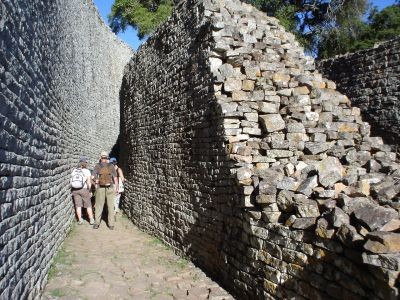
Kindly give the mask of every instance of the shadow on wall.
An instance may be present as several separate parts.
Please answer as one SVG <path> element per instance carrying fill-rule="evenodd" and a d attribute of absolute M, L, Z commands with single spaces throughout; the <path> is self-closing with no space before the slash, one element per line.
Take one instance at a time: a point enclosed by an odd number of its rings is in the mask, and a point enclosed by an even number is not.
<path fill-rule="evenodd" d="M 237 204 L 237 197 L 234 191 L 234 180 L 230 178 L 230 170 L 233 165 L 228 156 L 225 147 L 222 119 L 218 118 L 221 114 L 220 107 L 215 100 L 205 99 L 198 99 L 196 95 L 189 95 L 188 100 L 193 112 L 204 110 L 204 115 L 201 121 L 193 127 L 190 144 L 191 148 L 188 159 L 184 161 L 183 169 L 187 172 L 186 178 L 182 178 L 190 188 L 188 192 L 188 203 L 192 208 L 189 218 L 194 222 L 187 222 L 186 232 L 183 236 L 182 244 L 185 254 L 189 256 L 195 264 L 205 270 L 217 280 L 223 282 L 229 278 L 224 260 L 224 250 L 229 249 L 230 240 L 235 240 L 231 222 L 233 218 L 233 209 Z"/>
<path fill-rule="evenodd" d="M 240 60 L 231 61 L 241 74 L 237 81 L 227 80 L 236 74 L 232 67 L 225 69 L 225 78 L 215 79 L 210 70 L 209 51 L 213 39 L 212 24 L 206 23 L 194 1 L 182 2 L 176 15 L 153 37 L 148 40 L 127 66 L 120 93 L 121 101 L 120 162 L 128 180 L 123 207 L 129 218 L 141 229 L 156 235 L 180 253 L 190 258 L 241 299 L 307 298 L 312 299 L 357 299 L 368 295 L 369 290 L 379 290 L 372 276 L 379 277 L 375 271 L 371 276 L 370 266 L 363 266 L 357 238 L 352 230 L 347 231 L 348 238 L 356 237 L 348 246 L 325 235 L 323 240 L 316 235 L 314 225 L 325 221 L 325 215 L 320 214 L 317 201 L 309 199 L 307 191 L 296 191 L 300 198 L 291 197 L 293 202 L 303 212 L 295 226 L 279 223 L 287 220 L 274 219 L 279 213 L 277 203 L 277 177 L 272 166 L 297 165 L 300 160 L 322 160 L 323 156 L 311 155 L 329 151 L 332 143 L 338 143 L 337 156 L 343 156 L 346 138 L 358 140 L 357 112 L 347 107 L 347 101 L 335 93 L 324 90 L 328 85 L 317 74 L 313 77 L 303 76 L 303 84 L 316 87 L 323 86 L 325 98 L 312 94 L 315 111 L 310 114 L 302 106 L 312 107 L 309 88 L 300 86 L 295 74 L 280 72 L 275 63 L 288 61 L 287 66 L 293 68 L 293 61 L 285 55 L 290 52 L 299 64 L 308 66 L 307 73 L 313 70 L 310 59 L 305 58 L 301 48 L 284 50 L 295 42 L 293 35 L 286 36 L 275 20 L 269 20 L 262 33 L 267 33 L 266 43 L 275 45 L 278 35 L 281 45 L 275 50 L 259 42 L 253 58 L 274 60 L 262 68 L 273 70 L 261 73 L 256 59 L 254 69 L 248 61 L 251 57 L 247 55 Z M 337 127 L 329 136 L 333 141 L 326 142 L 325 127 L 317 127 L 319 119 L 313 120 L 322 110 L 322 101 L 326 106 L 325 119 L 321 119 L 321 125 L 332 123 L 333 117 L 345 120 L 342 137 Z M 309 167 L 291 179 L 311 185 L 316 169 L 312 162 Z M 272 128 L 269 135 L 262 136 L 258 112 L 266 123 L 282 123 L 282 128 Z M 241 89 L 244 76 L 250 79 L 245 93 L 236 94 L 234 100 L 232 91 Z M 256 167 L 259 162 L 268 163 L 268 167 L 252 172 L 245 170 L 252 163 Z M 308 140 L 303 123 L 307 124 L 314 139 L 302 153 Z M 240 2 L 226 1 L 232 11 L 242 6 Z M 265 87 L 269 88 L 268 100 L 276 104 L 266 106 Z M 261 184 L 264 190 L 257 203 Z M 295 212 L 283 210 L 290 217 Z M 249 28 L 254 28 L 254 23 L 248 21 Z M 237 25 L 233 25 L 227 27 L 229 32 Z M 336 167 L 330 159 L 329 168 Z M 239 137 L 243 131 L 251 134 Z M 223 7 L 224 17 L 230 18 Z M 241 56 L 236 52 L 231 52 L 232 56 Z M 334 116 L 334 106 L 339 107 Z M 260 207 L 264 200 L 267 207 Z M 289 82 L 295 84 L 289 90 Z M 289 122 L 285 124 L 282 114 Z M 292 190 L 284 185 L 283 190 Z M 380 283 L 385 287 L 385 278 Z M 283 94 L 277 97 L 277 90 Z"/>
<path fill-rule="evenodd" d="M 209 24 L 197 27 L 195 20 L 202 13 L 191 9 L 195 1 L 181 2 L 182 11 L 191 10 L 186 14 L 182 12 L 181 32 L 174 33 L 168 27 L 155 38 L 150 38 L 133 59 L 127 68 L 120 91 L 121 107 L 121 126 L 119 142 L 113 149 L 113 153 L 119 153 L 120 163 L 128 179 L 123 208 L 132 221 L 142 229 L 158 236 L 180 253 L 189 257 L 216 279 L 230 280 L 224 260 L 224 251 L 237 251 L 233 248 L 224 244 L 230 243 L 237 232 L 232 224 L 235 201 L 234 181 L 230 173 L 233 163 L 229 158 L 225 147 L 223 122 L 221 108 L 216 99 L 209 65 L 207 48 L 211 35 Z"/>
<path fill-rule="evenodd" d="M 184 132 L 180 146 L 184 155 L 180 159 L 180 185 L 186 190 L 182 198 L 174 203 L 168 210 L 175 210 L 174 214 L 178 212 L 180 218 L 171 218 L 169 214 L 164 214 L 163 224 L 171 224 L 172 234 L 163 240 L 174 246 L 177 252 L 189 257 L 194 264 L 199 267 L 220 284 L 234 293 L 235 288 L 231 285 L 232 273 L 236 271 L 227 262 L 227 257 L 244 249 L 245 245 L 240 245 L 238 236 L 240 232 L 236 227 L 235 220 L 240 217 L 238 193 L 235 189 L 236 184 L 234 178 L 230 172 L 234 165 L 227 152 L 222 114 L 222 110 L 215 97 L 214 84 L 209 64 L 209 57 L 206 49 L 208 45 L 204 41 L 210 32 L 206 31 L 197 35 L 197 39 L 191 43 L 187 52 L 191 53 L 185 68 L 182 70 L 184 81 L 187 86 L 181 96 L 185 101 L 185 112 L 182 125 Z M 174 193 L 170 193 L 169 197 L 174 197 Z M 184 208 L 180 211 L 179 205 Z"/>
<path fill-rule="evenodd" d="M 315 226 L 310 227 L 305 231 L 299 231 L 291 230 L 286 227 L 271 223 L 263 226 L 267 231 L 263 232 L 268 238 L 262 242 L 258 254 L 258 260 L 259 276 L 253 276 L 257 283 L 258 292 L 257 299 L 264 299 L 272 296 L 285 299 L 366 299 L 375 294 L 380 299 L 396 299 L 395 292 L 385 281 L 389 280 L 396 280 L 396 278 L 388 279 L 388 274 L 383 272 L 381 268 L 362 264 L 362 243 L 355 244 L 349 241 L 347 246 L 338 242 L 319 237 L 314 234 Z"/>
<path fill-rule="evenodd" d="M 157 205 L 163 205 L 163 214 L 159 215 L 159 221 L 164 227 L 159 231 L 154 228 L 144 227 L 145 218 L 134 224 L 156 235 L 172 246 L 179 253 L 189 258 L 215 280 L 240 299 L 267 299 L 273 295 L 285 299 L 293 297 L 297 299 L 362 299 L 361 294 L 368 298 L 367 287 L 371 287 L 371 295 L 375 294 L 382 295 L 382 299 L 392 299 L 391 290 L 385 283 L 385 275 L 380 268 L 362 264 L 362 246 L 349 243 L 349 247 L 329 239 L 323 239 L 315 236 L 315 226 L 297 231 L 276 223 L 266 223 L 260 219 L 249 217 L 262 213 L 262 208 L 241 208 L 239 187 L 229 172 L 235 164 L 229 157 L 225 148 L 222 113 L 221 107 L 215 98 L 209 98 L 209 92 L 214 93 L 211 78 L 206 78 L 207 70 L 207 62 L 197 57 L 190 61 L 184 75 L 190 85 L 195 87 L 196 81 L 191 72 L 196 69 L 208 83 L 208 88 L 201 92 L 195 89 L 187 89 L 185 96 L 185 105 L 188 109 L 183 124 L 185 135 L 180 144 L 184 154 L 181 160 L 179 185 L 186 190 L 182 198 L 174 199 L 175 195 L 171 190 L 167 190 L 163 196 L 154 200 Z M 125 155 L 131 153 L 130 143 L 124 144 L 120 136 L 112 152 L 117 158 L 121 150 L 125 153 L 120 156 L 125 160 L 121 164 L 125 172 L 140 173 L 134 166 L 132 157 Z M 131 217 L 141 212 L 124 202 L 124 208 Z M 249 234 L 248 226 L 260 226 L 265 233 Z M 129 201 L 137 201 L 138 194 L 131 189 L 126 195 Z M 143 202 L 137 205 L 145 211 L 149 203 Z M 370 274 L 380 279 L 381 285 Z M 168 175 L 168 169 L 163 170 Z"/>
<path fill-rule="evenodd" d="M 121 148 L 121 134 L 119 134 L 117 138 L 117 140 L 113 146 L 110 152 L 110 157 L 114 157 L 118 159 L 116 160 L 119 161 L 120 154 Z"/>

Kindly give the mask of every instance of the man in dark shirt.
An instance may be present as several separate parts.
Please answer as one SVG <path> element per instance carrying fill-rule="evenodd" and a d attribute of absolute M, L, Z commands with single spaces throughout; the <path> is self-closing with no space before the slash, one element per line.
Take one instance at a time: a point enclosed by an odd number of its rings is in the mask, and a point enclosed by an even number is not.
<path fill-rule="evenodd" d="M 101 221 L 102 214 L 105 202 L 107 203 L 108 215 L 108 225 L 111 230 L 115 229 L 114 228 L 114 204 L 115 196 L 118 192 L 118 180 L 116 172 L 114 166 L 108 162 L 108 154 L 104 150 L 101 154 L 100 161 L 95 167 L 92 175 L 96 185 L 95 206 L 95 223 L 92 229 L 98 229 L 100 225 Z"/>

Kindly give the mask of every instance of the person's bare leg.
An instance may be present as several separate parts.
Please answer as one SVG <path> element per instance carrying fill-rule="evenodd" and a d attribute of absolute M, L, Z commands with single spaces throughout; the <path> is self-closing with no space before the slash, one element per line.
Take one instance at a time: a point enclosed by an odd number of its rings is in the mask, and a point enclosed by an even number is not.
<path fill-rule="evenodd" d="M 120 201 L 121 193 L 119 193 L 115 195 L 114 211 L 116 215 L 119 211 L 119 205 Z"/>
<path fill-rule="evenodd" d="M 82 208 L 80 207 L 76 207 L 76 213 L 78 220 L 78 222 L 81 222 L 82 220 Z"/>
<path fill-rule="evenodd" d="M 88 207 L 87 209 L 88 217 L 89 215 L 89 220 L 91 225 L 94 224 L 93 212 L 92 207 Z"/>

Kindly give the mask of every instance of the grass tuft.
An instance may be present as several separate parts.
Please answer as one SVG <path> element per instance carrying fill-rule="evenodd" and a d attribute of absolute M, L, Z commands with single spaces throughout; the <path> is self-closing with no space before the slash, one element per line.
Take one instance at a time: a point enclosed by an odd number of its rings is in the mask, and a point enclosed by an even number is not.
<path fill-rule="evenodd" d="M 65 265 L 72 265 L 71 258 L 72 254 L 67 253 L 63 247 L 61 247 L 54 257 L 54 258 L 51 264 L 48 274 L 48 280 L 49 280 L 55 277 L 59 271 L 60 270 L 60 266 Z"/>
<path fill-rule="evenodd" d="M 63 297 L 67 295 L 66 292 L 60 289 L 55 289 L 51 291 L 50 294 L 51 296 L 61 298 L 59 297 Z"/>

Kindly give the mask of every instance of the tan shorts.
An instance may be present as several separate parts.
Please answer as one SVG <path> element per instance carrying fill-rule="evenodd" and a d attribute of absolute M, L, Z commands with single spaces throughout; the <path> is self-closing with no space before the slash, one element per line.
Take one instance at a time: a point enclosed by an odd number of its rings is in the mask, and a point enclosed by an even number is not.
<path fill-rule="evenodd" d="M 72 191 L 72 194 L 74 201 L 75 206 L 78 207 L 90 208 L 92 207 L 90 193 L 86 188 L 82 188 L 82 189 Z"/>

